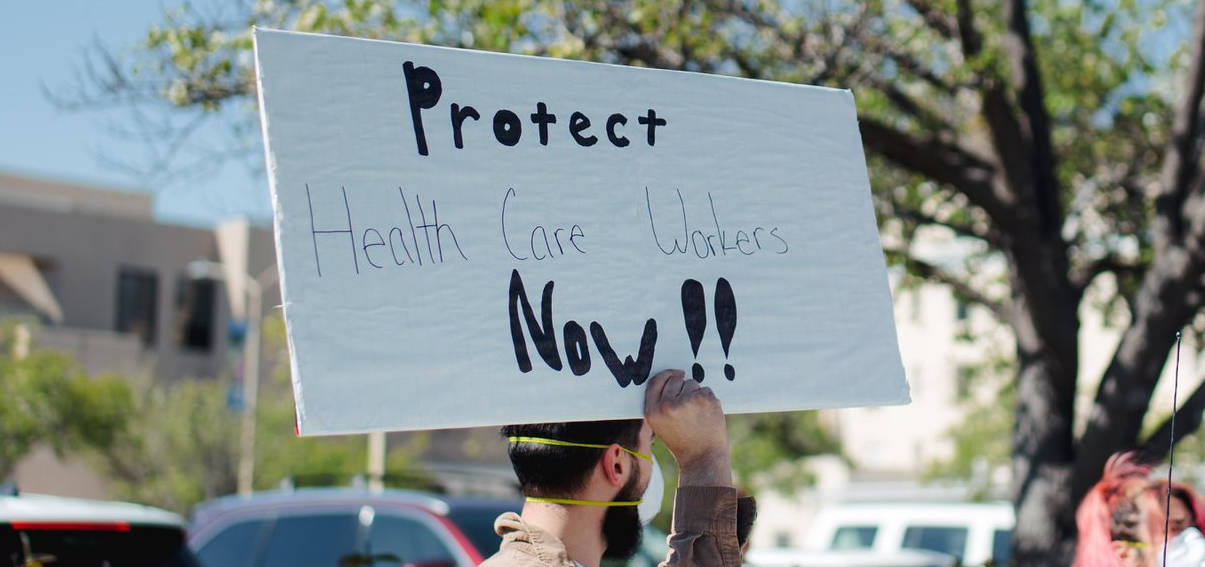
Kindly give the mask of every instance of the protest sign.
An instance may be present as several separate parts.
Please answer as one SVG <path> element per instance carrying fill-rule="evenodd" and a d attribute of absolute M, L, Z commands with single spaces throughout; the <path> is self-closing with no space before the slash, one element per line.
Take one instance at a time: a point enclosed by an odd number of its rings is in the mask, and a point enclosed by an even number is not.
<path fill-rule="evenodd" d="M 703 75 L 260 29 L 255 32 L 258 82 L 299 428 L 302 435 L 640 417 L 645 380 L 661 369 L 680 368 L 715 391 L 729 413 L 906 403 L 909 395 L 898 350 L 883 254 L 879 242 L 853 99 L 849 91 Z"/>

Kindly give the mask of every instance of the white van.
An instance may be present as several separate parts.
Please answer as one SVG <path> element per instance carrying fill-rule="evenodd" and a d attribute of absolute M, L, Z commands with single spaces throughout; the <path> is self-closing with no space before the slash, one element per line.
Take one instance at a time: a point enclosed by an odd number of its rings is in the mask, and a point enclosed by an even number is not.
<path fill-rule="evenodd" d="M 1011 556 L 1011 541 L 1014 518 L 1012 506 L 1003 502 L 981 503 L 910 502 L 875 503 L 858 502 L 837 504 L 821 509 L 811 524 L 806 545 L 810 549 L 841 550 L 866 550 L 884 554 L 909 549 L 930 550 L 955 556 L 963 566 L 982 565 L 989 561 L 997 565 L 1007 564 Z"/>
<path fill-rule="evenodd" d="M 955 567 L 955 559 L 951 556 L 935 552 L 919 551 L 899 551 L 887 554 L 870 551 L 811 551 L 783 548 L 771 548 L 769 549 L 751 549 L 746 556 L 745 565 L 752 567 Z"/>

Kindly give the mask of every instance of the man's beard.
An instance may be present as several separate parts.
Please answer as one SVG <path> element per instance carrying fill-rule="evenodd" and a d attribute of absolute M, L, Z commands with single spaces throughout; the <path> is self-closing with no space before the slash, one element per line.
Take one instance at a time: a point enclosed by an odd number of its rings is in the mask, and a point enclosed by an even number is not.
<path fill-rule="evenodd" d="M 606 547 L 603 558 L 625 560 L 629 559 L 639 550 L 643 529 L 636 506 L 612 506 L 607 509 L 604 519 L 603 534 Z M 641 497 L 636 488 L 638 480 L 637 475 L 633 475 L 629 481 L 617 495 L 614 501 L 636 501 Z"/>

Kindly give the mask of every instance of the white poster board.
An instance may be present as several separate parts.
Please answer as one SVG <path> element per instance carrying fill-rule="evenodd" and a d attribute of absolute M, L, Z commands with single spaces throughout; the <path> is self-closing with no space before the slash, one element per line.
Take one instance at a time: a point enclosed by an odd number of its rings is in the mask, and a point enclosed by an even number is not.
<path fill-rule="evenodd" d="M 645 379 L 663 368 L 681 368 L 713 388 L 729 413 L 907 403 L 909 396 L 896 341 L 891 301 L 852 96 L 848 91 L 703 75 L 259 29 L 255 32 L 258 81 L 299 429 L 302 435 L 639 417 Z"/>

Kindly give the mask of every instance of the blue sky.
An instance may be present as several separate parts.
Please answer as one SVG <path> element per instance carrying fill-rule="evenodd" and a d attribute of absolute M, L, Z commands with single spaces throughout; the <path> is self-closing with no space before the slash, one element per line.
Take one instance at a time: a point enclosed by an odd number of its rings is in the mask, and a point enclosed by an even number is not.
<path fill-rule="evenodd" d="M 69 82 L 86 49 L 96 37 L 118 53 L 127 52 L 152 24 L 161 21 L 162 8 L 176 3 L 164 0 L 117 0 L 103 3 L 92 0 L 57 0 L 53 2 L 16 2 L 5 8 L 6 17 L 0 19 L 0 132 L 0 171 L 29 176 L 57 178 L 114 188 L 152 192 L 155 196 L 157 217 L 165 221 L 203 225 L 241 214 L 266 223 L 270 217 L 267 181 L 263 176 L 239 164 L 226 165 L 218 174 L 199 180 L 176 181 L 150 187 L 135 176 L 105 164 L 102 155 L 134 158 L 145 157 L 147 148 L 137 143 L 124 143 L 110 132 L 110 125 L 125 115 L 119 112 L 61 112 L 45 98 L 40 85 L 60 86 Z"/>

